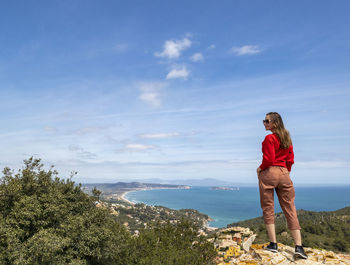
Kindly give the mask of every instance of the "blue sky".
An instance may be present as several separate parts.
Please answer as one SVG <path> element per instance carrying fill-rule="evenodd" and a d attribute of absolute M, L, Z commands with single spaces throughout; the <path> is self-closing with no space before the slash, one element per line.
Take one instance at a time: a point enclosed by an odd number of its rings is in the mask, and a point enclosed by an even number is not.
<path fill-rule="evenodd" d="M 41 158 L 47 166 L 54 165 L 64 178 L 72 171 L 77 171 L 76 182 L 114 182 L 119 180 L 155 178 L 168 179 L 189 179 L 212 178 L 234 182 L 257 183 L 255 171 L 261 161 L 261 143 L 267 133 L 262 124 L 266 112 L 279 111 L 292 136 L 295 154 L 295 162 L 291 176 L 295 185 L 312 184 L 350 184 L 350 36 L 349 1 L 84 1 L 21 1 L 0 3 L 0 76 L 1 146 L 0 167 L 21 168 L 23 159 L 33 156 Z"/>

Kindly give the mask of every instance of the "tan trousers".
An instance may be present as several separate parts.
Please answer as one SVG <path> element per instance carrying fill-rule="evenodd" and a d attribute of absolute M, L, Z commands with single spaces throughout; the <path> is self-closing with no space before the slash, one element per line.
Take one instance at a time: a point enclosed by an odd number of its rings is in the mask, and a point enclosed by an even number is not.
<path fill-rule="evenodd" d="M 274 224 L 274 190 L 275 188 L 279 201 L 279 202 L 287 221 L 288 227 L 291 230 L 300 230 L 300 227 L 294 202 L 295 198 L 295 192 L 292 180 L 290 178 L 288 170 L 284 167 L 276 166 L 270 166 L 270 167 L 260 172 L 259 177 L 258 175 L 259 180 L 260 202 L 263 213 L 264 223 L 267 224 Z"/>

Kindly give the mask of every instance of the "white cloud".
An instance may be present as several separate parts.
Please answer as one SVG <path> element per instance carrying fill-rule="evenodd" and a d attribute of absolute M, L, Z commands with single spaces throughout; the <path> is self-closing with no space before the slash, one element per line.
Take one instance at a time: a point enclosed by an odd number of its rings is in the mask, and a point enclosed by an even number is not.
<path fill-rule="evenodd" d="M 161 82 L 145 82 L 140 84 L 139 88 L 141 92 L 139 98 L 146 103 L 149 104 L 154 107 L 159 107 L 161 104 L 161 100 L 159 90 L 164 87 L 166 86 L 166 84 Z"/>
<path fill-rule="evenodd" d="M 202 61 L 203 61 L 204 57 L 203 57 L 202 53 L 196 53 L 191 56 L 191 60 L 195 62 Z"/>
<path fill-rule="evenodd" d="M 261 49 L 256 45 L 244 45 L 246 46 L 238 47 L 232 47 L 230 51 L 230 52 L 240 56 L 241 55 L 250 55 L 257 54 L 261 52 Z"/>
<path fill-rule="evenodd" d="M 187 70 L 186 66 L 182 66 L 181 68 L 175 68 L 173 69 L 167 74 L 166 79 L 181 78 L 183 78 L 185 81 L 189 75 L 189 71 Z"/>
<path fill-rule="evenodd" d="M 136 144 L 129 144 L 125 145 L 124 149 L 127 151 L 143 151 L 152 150 L 156 149 L 156 146 L 152 145 Z"/>
<path fill-rule="evenodd" d="M 213 44 L 211 45 L 206 49 L 215 49 L 217 47 Z"/>
<path fill-rule="evenodd" d="M 189 38 L 185 38 L 182 40 L 178 40 L 172 41 L 174 40 L 169 40 L 165 41 L 164 48 L 165 49 L 161 52 L 156 52 L 154 55 L 158 57 L 165 57 L 169 59 L 172 59 L 177 58 L 180 56 L 181 52 L 182 51 L 190 47 L 192 44 L 191 40 L 187 39 Z"/>
<path fill-rule="evenodd" d="M 141 138 L 154 139 L 161 139 L 175 137 L 180 135 L 181 134 L 174 132 L 176 133 L 167 133 L 151 134 L 146 134 L 140 135 Z"/>

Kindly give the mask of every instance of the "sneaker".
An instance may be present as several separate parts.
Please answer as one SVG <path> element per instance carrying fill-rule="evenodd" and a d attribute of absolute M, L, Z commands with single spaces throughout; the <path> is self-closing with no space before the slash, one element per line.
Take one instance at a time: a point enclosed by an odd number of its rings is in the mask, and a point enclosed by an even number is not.
<path fill-rule="evenodd" d="M 276 253 L 278 252 L 277 247 L 277 243 L 271 242 L 270 243 L 265 249 L 272 252 Z"/>
<path fill-rule="evenodd" d="M 295 248 L 295 252 L 294 257 L 296 258 L 300 257 L 299 258 L 307 259 L 308 257 L 305 253 L 303 247 L 301 246 L 296 245 Z"/>

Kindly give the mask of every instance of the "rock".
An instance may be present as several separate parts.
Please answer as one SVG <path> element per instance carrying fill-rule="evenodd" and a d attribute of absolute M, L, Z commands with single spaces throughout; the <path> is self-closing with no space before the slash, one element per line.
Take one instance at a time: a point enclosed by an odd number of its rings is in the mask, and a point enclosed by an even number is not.
<path fill-rule="evenodd" d="M 270 263 L 273 264 L 281 264 L 282 262 L 286 264 L 290 263 L 288 259 L 287 261 L 287 258 L 282 255 L 277 255 L 271 259 Z"/>
<path fill-rule="evenodd" d="M 246 237 L 242 245 L 243 249 L 247 252 L 249 252 L 250 248 L 256 237 L 256 235 L 254 234 L 252 235 L 247 238 Z"/>
<path fill-rule="evenodd" d="M 232 259 L 229 264 L 246 265 L 250 264 L 265 265 L 295 265 L 293 264 L 302 265 L 319 265 L 323 264 L 336 265 L 350 265 L 350 255 L 342 254 L 337 254 L 331 251 L 322 250 L 309 248 L 304 248 L 305 252 L 308 256 L 308 259 L 294 259 L 294 247 L 287 246 L 282 244 L 278 243 L 278 248 L 279 252 L 275 253 L 268 251 L 263 248 L 269 244 L 267 243 L 263 244 L 252 244 L 249 251 L 247 251 L 239 257 Z"/>
<path fill-rule="evenodd" d="M 223 230 L 216 233 L 219 239 L 214 245 L 216 246 L 218 253 L 217 261 L 221 264 L 244 265 L 281 265 L 319 265 L 323 264 L 334 265 L 350 265 L 350 254 L 339 254 L 322 249 L 315 249 L 304 247 L 304 251 L 308 255 L 308 259 L 304 260 L 299 258 L 295 259 L 294 254 L 295 248 L 290 246 L 284 245 L 278 242 L 278 250 L 277 254 L 264 249 L 269 243 L 261 244 L 253 244 L 256 235 L 247 229 L 240 227 L 234 227 Z M 235 236 L 230 237 L 226 233 L 233 233 L 238 237 L 235 233 L 239 233 L 244 234 L 243 241 L 242 243 L 233 241 Z M 234 245 L 237 246 L 238 243 L 244 249 L 239 252 L 237 252 L 233 255 L 227 248 Z M 221 256 L 228 255 L 230 260 L 229 262 L 225 262 Z"/>

